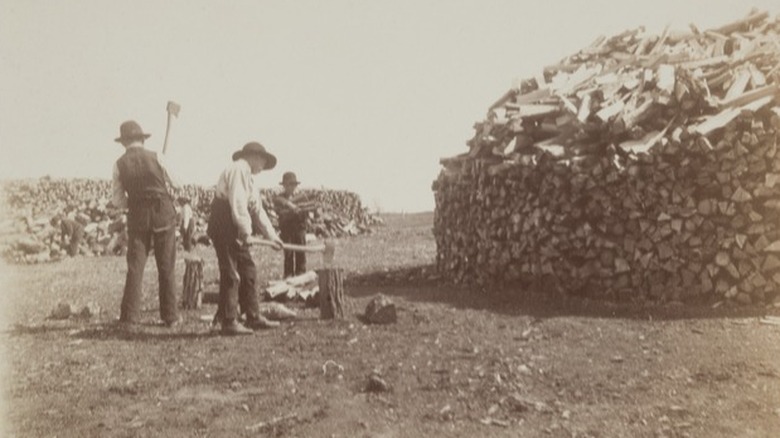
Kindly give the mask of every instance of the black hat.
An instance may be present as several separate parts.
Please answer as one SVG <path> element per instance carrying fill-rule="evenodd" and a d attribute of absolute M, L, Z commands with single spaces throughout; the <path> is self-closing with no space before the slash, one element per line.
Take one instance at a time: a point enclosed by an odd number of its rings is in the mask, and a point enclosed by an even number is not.
<path fill-rule="evenodd" d="M 291 184 L 298 185 L 301 183 L 297 180 L 296 174 L 293 172 L 284 172 L 282 180 L 281 185 L 287 185 Z"/>
<path fill-rule="evenodd" d="M 251 142 L 244 145 L 244 147 L 240 150 L 235 152 L 232 157 L 233 161 L 240 159 L 249 155 L 258 155 L 263 156 L 267 159 L 263 170 L 268 170 L 275 167 L 277 160 L 275 156 L 266 151 L 264 146 L 257 142 Z"/>
<path fill-rule="evenodd" d="M 142 129 L 138 123 L 132 120 L 130 120 L 121 124 L 120 129 L 120 136 L 114 140 L 120 143 L 127 141 L 142 139 L 144 140 L 150 137 L 151 134 L 144 133 Z"/>

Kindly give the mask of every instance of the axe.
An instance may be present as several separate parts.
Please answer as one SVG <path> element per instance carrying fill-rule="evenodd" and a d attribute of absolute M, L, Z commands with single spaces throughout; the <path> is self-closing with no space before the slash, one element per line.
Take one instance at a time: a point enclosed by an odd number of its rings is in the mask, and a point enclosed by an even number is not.
<path fill-rule="evenodd" d="M 322 252 L 324 263 L 327 267 L 332 264 L 335 255 L 336 243 L 331 239 L 326 239 L 324 244 L 316 245 L 309 245 L 283 244 L 283 250 L 288 251 L 292 251 L 314 253 Z M 263 246 L 275 247 L 276 245 L 273 241 L 254 237 L 248 237 L 248 243 L 250 244 L 265 245 Z"/>
<path fill-rule="evenodd" d="M 167 150 L 168 144 L 168 138 L 171 124 L 172 116 L 178 117 L 180 109 L 180 105 L 172 101 L 168 101 L 166 109 L 167 113 L 167 123 L 162 152 L 165 155 Z"/>

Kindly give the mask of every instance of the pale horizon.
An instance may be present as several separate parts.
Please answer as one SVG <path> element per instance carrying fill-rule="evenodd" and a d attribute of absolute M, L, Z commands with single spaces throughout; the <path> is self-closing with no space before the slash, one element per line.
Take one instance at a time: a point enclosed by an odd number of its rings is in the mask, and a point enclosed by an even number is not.
<path fill-rule="evenodd" d="M 560 1 L 547 3 L 512 1 L 394 2 L 348 1 L 252 2 L 168 1 L 164 2 L 44 1 L 1 0 L 0 5 L 0 148 L 7 157 L 0 166 L 0 179 L 52 177 L 110 179 L 112 165 L 123 149 L 113 141 L 123 120 L 134 119 L 151 135 L 146 147 L 159 151 L 164 137 L 168 99 L 182 104 L 181 114 L 172 124 L 169 159 L 184 183 L 212 186 L 233 152 L 249 141 L 258 140 L 280 159 L 277 168 L 257 178 L 263 188 L 277 187 L 283 171 L 294 170 L 305 186 L 357 192 L 366 207 L 389 212 L 417 212 L 434 210 L 431 185 L 439 173 L 439 159 L 467 151 L 465 143 L 473 134 L 473 123 L 482 119 L 490 105 L 519 79 L 526 78 L 593 42 L 601 34 L 608 36 L 641 26 L 657 34 L 666 24 L 684 31 L 690 22 L 705 30 L 746 16 L 752 7 L 778 14 L 778 1 L 658 1 L 653 3 L 616 1 Z"/>

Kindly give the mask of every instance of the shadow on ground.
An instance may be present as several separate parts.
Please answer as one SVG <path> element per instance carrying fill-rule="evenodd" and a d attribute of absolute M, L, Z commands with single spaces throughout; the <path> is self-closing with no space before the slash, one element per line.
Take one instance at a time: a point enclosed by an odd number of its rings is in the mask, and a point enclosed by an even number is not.
<path fill-rule="evenodd" d="M 127 328 L 121 327 L 115 324 L 102 324 L 104 325 L 90 326 L 80 331 L 74 335 L 74 338 L 89 340 L 101 340 L 105 341 L 114 340 L 118 340 L 138 342 L 156 342 L 168 340 L 193 340 L 209 338 L 219 336 L 217 332 L 202 331 L 198 332 L 193 332 L 190 327 L 185 328 L 167 329 L 157 329 L 140 326 L 140 327 Z"/>
<path fill-rule="evenodd" d="M 757 305 L 736 305 L 725 302 L 717 305 L 715 301 L 704 301 L 693 303 L 659 303 L 643 301 L 621 302 L 598 300 L 556 292 L 545 293 L 531 287 L 516 286 L 493 289 L 461 286 L 449 284 L 438 276 L 434 265 L 424 265 L 351 276 L 346 279 L 345 286 L 347 294 L 356 298 L 372 296 L 381 293 L 388 296 L 396 296 L 412 302 L 431 302 L 448 304 L 454 307 L 486 310 L 509 315 L 525 315 L 542 318 L 573 316 L 653 320 L 761 317 L 770 314 L 780 314 L 780 309 Z"/>
<path fill-rule="evenodd" d="M 82 321 L 48 321 L 41 324 L 31 325 L 16 324 L 4 333 L 11 337 L 30 336 L 41 336 L 66 332 L 75 339 L 96 340 L 120 340 L 140 342 L 157 342 L 163 340 L 178 340 L 207 338 L 219 335 L 215 332 L 205 331 L 193 332 L 190 326 L 170 329 L 153 324 L 140 324 L 130 327 L 122 327 L 114 322 L 106 323 L 97 322 L 90 323 Z"/>

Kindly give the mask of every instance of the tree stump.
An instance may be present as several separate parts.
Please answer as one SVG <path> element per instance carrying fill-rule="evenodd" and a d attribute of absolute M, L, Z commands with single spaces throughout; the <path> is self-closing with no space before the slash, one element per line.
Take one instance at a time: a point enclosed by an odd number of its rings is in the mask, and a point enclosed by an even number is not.
<path fill-rule="evenodd" d="M 200 258 L 185 258 L 185 271 L 183 281 L 183 302 L 182 307 L 185 309 L 196 309 L 201 307 L 203 291 L 203 260 Z"/>
<path fill-rule="evenodd" d="M 320 269 L 316 271 L 318 276 L 319 288 L 319 297 L 320 319 L 342 319 L 344 315 L 343 273 L 342 268 L 330 268 L 328 269 Z"/>

